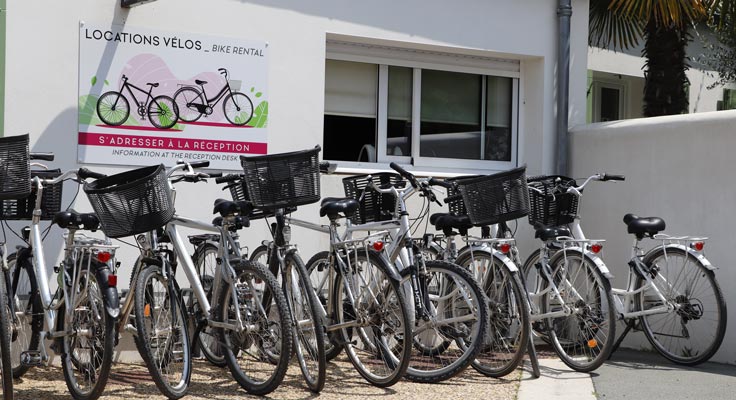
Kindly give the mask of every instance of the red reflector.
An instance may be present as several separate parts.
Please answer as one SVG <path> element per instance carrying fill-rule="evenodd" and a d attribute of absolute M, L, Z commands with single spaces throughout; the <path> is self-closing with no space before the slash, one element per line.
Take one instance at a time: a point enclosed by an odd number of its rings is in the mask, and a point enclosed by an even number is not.
<path fill-rule="evenodd" d="M 597 243 L 593 244 L 592 244 L 590 248 L 591 251 L 596 254 L 600 252 L 601 251 L 603 246 L 601 244 Z"/>
<path fill-rule="evenodd" d="M 101 262 L 106 263 L 110 260 L 111 256 L 112 255 L 108 252 L 98 252 L 97 255 L 97 259 Z"/>
<path fill-rule="evenodd" d="M 698 251 L 702 251 L 704 247 L 704 242 L 696 242 L 692 244 L 692 246 L 693 248 Z"/>
<path fill-rule="evenodd" d="M 110 274 L 112 275 L 108 275 L 108 286 L 116 287 L 117 285 L 117 275 Z"/>
<path fill-rule="evenodd" d="M 511 249 L 511 245 L 508 243 L 502 243 L 500 246 L 500 251 L 504 253 L 509 253 L 510 249 Z"/>
<path fill-rule="evenodd" d="M 381 241 L 377 241 L 372 244 L 374 250 L 381 252 L 384 246 L 384 243 Z"/>

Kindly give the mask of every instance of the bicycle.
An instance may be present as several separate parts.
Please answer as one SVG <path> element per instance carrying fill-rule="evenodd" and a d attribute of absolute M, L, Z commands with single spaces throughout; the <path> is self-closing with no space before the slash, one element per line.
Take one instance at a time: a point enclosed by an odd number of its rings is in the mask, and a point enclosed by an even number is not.
<path fill-rule="evenodd" d="M 629 213 L 623 218 L 628 232 L 634 236 L 626 289 L 613 289 L 613 312 L 627 324 L 625 330 L 613 345 L 612 354 L 631 330 L 642 330 L 653 348 L 663 356 L 674 363 L 692 366 L 707 361 L 716 353 L 725 335 L 727 317 L 725 300 L 715 277 L 716 268 L 705 258 L 703 251 L 706 238 L 682 236 L 677 237 L 659 233 L 665 229 L 665 222 L 661 218 L 653 217 L 642 218 Z M 592 181 L 623 181 L 624 176 L 604 174 L 591 175 L 579 187 L 574 179 L 560 176 L 540 177 L 537 185 L 541 190 L 532 194 L 540 204 L 540 209 L 553 210 L 549 213 L 551 220 L 559 225 L 569 225 L 569 231 L 574 238 L 586 239 L 576 210 L 584 188 Z M 661 242 L 645 251 L 640 247 L 639 242 L 646 238 Z M 533 263 L 539 252 L 531 255 L 525 265 Z"/>
<path fill-rule="evenodd" d="M 248 205 L 225 201 L 215 201 L 215 212 L 222 216 L 218 225 L 197 221 L 174 213 L 175 192 L 173 184 L 177 182 L 199 182 L 215 175 L 195 172 L 194 168 L 207 167 L 209 161 L 194 163 L 181 162 L 166 171 L 162 165 L 143 168 L 115 175 L 86 186 L 85 190 L 102 223 L 103 230 L 111 237 L 135 236 L 142 252 L 134 266 L 134 286 L 123 307 L 121 324 L 136 332 L 140 352 L 159 390 L 169 398 L 178 398 L 186 394 L 191 372 L 191 352 L 185 312 L 175 275 L 176 267 L 181 264 L 199 307 L 199 325 L 211 327 L 221 343 L 222 354 L 235 380 L 249 393 L 263 395 L 272 392 L 282 381 L 288 366 L 288 357 L 281 356 L 291 354 L 291 339 L 279 333 L 289 325 L 286 303 L 275 279 L 268 271 L 242 257 L 231 233 L 247 222 Z M 206 292 L 178 231 L 178 225 L 219 234 L 218 262 L 211 291 Z M 163 227 L 165 235 L 158 235 L 157 231 Z M 129 324 L 132 313 L 135 324 Z M 265 347 L 273 351 L 264 353 Z"/>
<path fill-rule="evenodd" d="M 80 183 L 89 178 L 103 177 L 82 168 L 53 178 L 42 178 L 36 174 L 31 180 L 35 195 L 30 229 L 24 229 L 24 238 L 30 246 L 21 246 L 15 256 L 10 287 L 12 291 L 11 303 L 14 332 L 19 333 L 30 327 L 31 343 L 37 343 L 48 337 L 55 341 L 50 348 L 61 354 L 61 362 L 67 387 L 75 399 L 97 399 L 101 394 L 109 377 L 114 347 L 116 342 L 115 321 L 119 314 L 115 252 L 118 246 L 113 246 L 108 239 L 97 239 L 78 233 L 79 229 L 95 231 L 100 223 L 94 214 L 81 214 L 74 211 L 43 210 L 42 203 L 44 189 L 71 179 Z M 53 223 L 69 231 L 65 235 L 64 258 L 60 266 L 54 268 L 59 288 L 52 294 L 47 280 L 39 277 L 49 276 L 43 253 L 43 241 L 40 225 L 41 218 L 52 219 Z M 20 367 L 15 372 L 49 361 L 44 346 L 40 344 L 39 349 L 28 348 L 20 353 Z M 5 218 L 24 219 L 27 208 L 20 209 L 19 203 L 11 204 L 4 203 Z M 30 155 L 33 159 L 53 160 L 53 155 L 45 154 L 40 156 Z M 43 330 L 44 319 L 48 330 Z M 11 275 L 7 269 L 4 278 Z M 28 323 L 28 316 L 35 322 Z M 46 167 L 34 162 L 34 166 Z"/>
<path fill-rule="evenodd" d="M 137 112 L 141 119 L 145 120 L 147 116 L 152 125 L 160 129 L 168 129 L 173 127 L 176 123 L 179 117 L 179 109 L 177 105 L 171 97 L 165 95 L 161 95 L 154 97 L 152 93 L 153 88 L 159 87 L 158 83 L 147 83 L 149 89 L 147 92 L 143 89 L 129 83 L 127 76 L 122 75 L 122 84 L 119 91 L 109 91 L 101 95 L 96 104 L 96 111 L 99 118 L 106 124 L 112 126 L 118 126 L 123 124 L 129 118 L 130 112 L 130 103 L 123 93 L 126 88 L 137 107 Z M 145 101 L 139 101 L 133 90 L 134 89 L 146 95 Z"/>
<path fill-rule="evenodd" d="M 209 116 L 213 114 L 215 106 L 222 100 L 223 102 L 223 112 L 227 120 L 233 125 L 242 126 L 248 123 L 252 118 L 254 109 L 252 102 L 248 96 L 241 92 L 232 90 L 228 76 L 228 71 L 224 68 L 217 69 L 225 78 L 225 83 L 218 93 L 218 94 L 211 98 L 207 97 L 204 86 L 209 82 L 201 80 L 195 80 L 195 84 L 200 86 L 201 90 L 191 86 L 183 86 L 176 91 L 173 98 L 178 107 L 179 111 L 178 118 L 185 122 L 195 122 L 204 115 Z"/>
<path fill-rule="evenodd" d="M 484 293 L 469 273 L 459 266 L 448 262 L 424 259 L 421 252 L 415 252 L 411 238 L 411 224 L 405 201 L 417 192 L 431 201 L 437 201 L 430 187 L 440 182 L 433 179 L 418 179 L 393 162 L 390 166 L 400 174 L 381 173 L 345 178 L 343 182 L 348 199 L 327 198 L 323 200 L 320 214 L 330 217 L 330 226 L 324 227 L 290 218 L 291 224 L 330 234 L 331 251 L 316 254 L 308 263 L 316 291 L 326 298 L 327 317 L 340 326 L 340 319 L 350 312 L 342 302 L 339 290 L 334 289 L 354 267 L 348 262 L 355 256 L 358 265 L 369 263 L 381 266 L 387 276 L 400 279 L 400 289 L 397 293 L 396 298 L 405 297 L 412 330 L 405 338 L 412 337 L 412 341 L 396 338 L 402 350 L 411 354 L 405 377 L 418 382 L 437 382 L 455 377 L 470 365 L 481 349 L 488 325 L 488 302 Z M 332 347 L 345 347 L 350 357 L 352 344 L 355 340 L 350 332 L 343 332 L 342 337 L 332 337 Z M 374 249 L 380 256 L 367 251 L 350 250 L 349 244 L 356 243 L 360 244 L 374 236 Z M 340 235 L 337 231 L 339 214 L 347 216 L 345 232 Z M 376 233 L 366 238 L 352 239 L 352 234 L 357 231 L 371 231 Z M 380 239 L 382 235 L 388 239 L 386 244 Z M 405 185 L 402 177 L 411 184 Z"/>

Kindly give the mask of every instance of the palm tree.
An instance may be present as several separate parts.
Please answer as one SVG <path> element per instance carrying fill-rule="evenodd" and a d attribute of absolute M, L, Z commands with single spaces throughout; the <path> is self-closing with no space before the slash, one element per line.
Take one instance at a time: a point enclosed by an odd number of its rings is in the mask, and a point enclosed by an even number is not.
<path fill-rule="evenodd" d="M 691 38 L 690 31 L 695 23 L 708 22 L 717 29 L 725 27 L 715 22 L 714 16 L 736 16 L 736 0 L 590 0 L 590 27 L 589 44 L 599 47 L 608 47 L 612 45 L 614 49 L 626 49 L 636 46 L 643 37 L 645 44 L 642 52 L 646 60 L 645 64 L 644 115 L 649 116 L 678 114 L 688 112 L 687 88 L 689 83 L 685 73 L 688 68 L 686 47 Z"/>

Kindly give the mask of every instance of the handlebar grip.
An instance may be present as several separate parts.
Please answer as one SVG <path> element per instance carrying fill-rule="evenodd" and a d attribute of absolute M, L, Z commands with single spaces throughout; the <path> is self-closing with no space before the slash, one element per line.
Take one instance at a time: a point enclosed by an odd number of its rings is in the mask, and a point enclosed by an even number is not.
<path fill-rule="evenodd" d="M 222 172 L 213 172 L 211 173 L 207 173 L 206 175 L 210 178 L 218 178 L 223 176 Z"/>
<path fill-rule="evenodd" d="M 54 161 L 55 156 L 54 153 L 48 152 L 40 153 L 42 152 L 33 152 L 29 153 L 29 160 L 33 160 Z"/>
<path fill-rule="evenodd" d="M 188 162 L 181 160 L 177 160 L 177 164 L 181 165 L 182 164 L 188 164 L 193 168 L 205 168 L 209 166 L 211 162 L 207 161 Z"/>
<path fill-rule="evenodd" d="M 101 173 L 93 172 L 86 168 L 81 168 L 77 171 L 77 175 L 82 179 L 92 178 L 95 179 L 101 179 L 107 177 L 107 175 Z"/>
<path fill-rule="evenodd" d="M 337 164 L 326 161 L 323 161 L 319 163 L 319 168 L 321 173 L 330 174 L 334 173 L 334 172 L 337 168 Z"/>
<path fill-rule="evenodd" d="M 414 175 L 405 170 L 405 169 L 394 162 L 390 162 L 389 166 L 396 171 L 403 177 L 409 181 L 414 188 L 418 188 L 418 183 L 415 178 Z"/>
<path fill-rule="evenodd" d="M 214 181 L 218 184 L 225 183 L 234 182 L 241 179 L 243 175 L 235 174 L 229 174 L 224 176 L 218 177 Z"/>
<path fill-rule="evenodd" d="M 453 184 L 444 180 L 437 179 L 433 177 L 429 179 L 428 184 L 432 186 L 441 186 L 449 189 L 453 188 Z"/>
<path fill-rule="evenodd" d="M 601 177 L 601 181 L 625 181 L 625 176 L 623 175 L 618 175 L 608 174 L 604 173 L 602 179 Z"/>
<path fill-rule="evenodd" d="M 455 194 L 457 195 L 450 196 L 444 199 L 445 204 L 448 204 L 455 201 L 462 200 L 462 195 L 460 194 Z"/>

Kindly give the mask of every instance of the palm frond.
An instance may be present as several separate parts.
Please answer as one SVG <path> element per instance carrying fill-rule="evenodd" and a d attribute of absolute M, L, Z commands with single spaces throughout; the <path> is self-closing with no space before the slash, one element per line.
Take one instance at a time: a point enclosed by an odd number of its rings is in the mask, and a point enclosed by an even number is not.
<path fill-rule="evenodd" d="M 603 48 L 607 48 L 611 47 L 615 50 L 626 49 L 637 46 L 642 36 L 644 24 L 637 18 L 631 15 L 614 11 L 611 7 L 611 0 L 590 0 L 589 19 L 589 45 Z"/>

